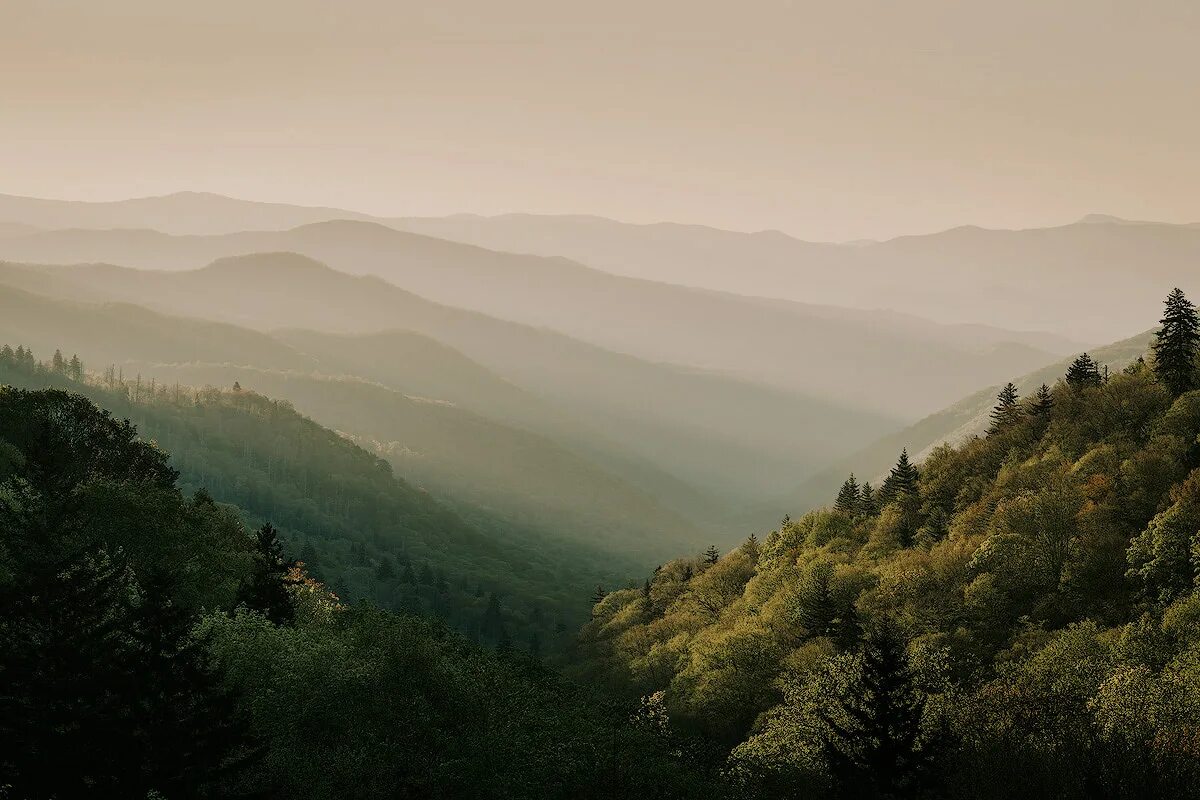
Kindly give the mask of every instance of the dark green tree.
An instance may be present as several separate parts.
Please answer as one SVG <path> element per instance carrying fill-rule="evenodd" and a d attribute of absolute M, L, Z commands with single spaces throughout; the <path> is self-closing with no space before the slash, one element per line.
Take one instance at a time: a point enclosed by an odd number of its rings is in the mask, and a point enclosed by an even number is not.
<path fill-rule="evenodd" d="M 840 489 L 835 502 L 835 508 L 839 511 L 849 514 L 856 514 L 860 510 L 861 500 L 861 490 L 852 472 Z"/>
<path fill-rule="evenodd" d="M 238 599 L 250 608 L 260 612 L 275 624 L 288 624 L 294 619 L 295 609 L 289 590 L 288 573 L 293 564 L 285 560 L 277 531 L 269 521 L 258 529 L 255 540 L 256 547 L 255 562 L 250 578 L 244 583 Z"/>
<path fill-rule="evenodd" d="M 895 623 L 886 617 L 867 632 L 861 649 L 854 659 L 849 674 L 832 682 L 837 688 L 829 705 L 819 713 L 825 728 L 825 752 L 837 796 L 859 798 L 896 798 L 925 796 L 931 779 L 935 747 L 922 731 L 926 695 L 919 688 L 910 667 L 904 639 Z"/>
<path fill-rule="evenodd" d="M 710 545 L 704 552 L 703 557 L 705 562 L 710 565 L 716 564 L 720 559 L 720 550 L 714 545 Z"/>
<path fill-rule="evenodd" d="M 826 562 L 818 562 L 813 565 L 805 576 L 799 588 L 798 599 L 797 619 L 811 636 L 826 636 L 833 633 L 837 607 L 830 586 L 832 567 Z"/>
<path fill-rule="evenodd" d="M 1054 405 L 1054 400 L 1053 395 L 1049 387 L 1044 382 L 1039 388 L 1034 397 L 1031 410 L 1032 414 L 1041 423 L 1048 423 L 1051 417 Z"/>
<path fill-rule="evenodd" d="M 902 498 L 916 495 L 919 476 L 919 472 L 910 460 L 906 448 L 904 448 L 896 464 L 890 471 L 879 492 L 879 497 L 881 504 L 886 504 Z"/>
<path fill-rule="evenodd" d="M 1076 358 L 1069 367 L 1065 377 L 1067 384 L 1074 388 L 1081 388 L 1102 385 L 1103 381 L 1098 366 L 1086 351 Z"/>
<path fill-rule="evenodd" d="M 66 363 L 62 354 L 61 350 L 57 349 L 54 352 L 51 363 L 52 371 L 59 374 L 62 374 L 66 372 Z"/>
<path fill-rule="evenodd" d="M 870 516 L 878 513 L 878 496 L 870 481 L 862 483 L 860 507 L 863 514 Z"/>
<path fill-rule="evenodd" d="M 1023 417 L 1023 412 L 1019 402 L 1019 395 L 1015 384 L 1009 381 L 997 395 L 997 403 L 990 414 L 991 424 L 989 431 L 989 435 L 1004 431 L 1019 421 Z"/>
<path fill-rule="evenodd" d="M 1153 343 L 1155 376 L 1175 395 L 1179 395 L 1196 387 L 1196 359 L 1200 346 L 1200 321 L 1194 306 L 1179 288 L 1174 288 L 1165 301 L 1165 308 L 1160 328 Z"/>

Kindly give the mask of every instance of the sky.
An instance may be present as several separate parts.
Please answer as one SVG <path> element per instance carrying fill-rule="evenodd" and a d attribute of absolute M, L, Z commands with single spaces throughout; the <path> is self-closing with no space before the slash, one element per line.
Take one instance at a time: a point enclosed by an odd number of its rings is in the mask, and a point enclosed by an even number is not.
<path fill-rule="evenodd" d="M 1017 228 L 1061 224 L 1093 212 L 1174 222 L 1200 222 L 1200 4 L 1190 0 L 910 0 L 902 2 L 608 0 L 604 3 L 539 0 L 209 0 L 199 3 L 129 0 L 0 0 L 0 193 L 102 201 L 193 189 L 261 200 L 344 207 L 382 215 L 592 213 L 635 222 L 680 221 L 743 230 L 779 229 L 802 238 L 839 241 L 933 231 L 964 224 Z"/>

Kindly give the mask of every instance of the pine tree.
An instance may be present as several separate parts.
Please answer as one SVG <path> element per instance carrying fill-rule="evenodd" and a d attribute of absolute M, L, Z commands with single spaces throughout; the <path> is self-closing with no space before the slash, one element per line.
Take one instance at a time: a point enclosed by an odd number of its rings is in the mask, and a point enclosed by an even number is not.
<path fill-rule="evenodd" d="M 1175 395 L 1179 395 L 1196 387 L 1196 359 L 1200 346 L 1200 321 L 1194 306 L 1179 288 L 1175 288 L 1166 299 L 1164 315 L 1160 321 L 1162 325 L 1153 344 L 1155 376 Z"/>
<path fill-rule="evenodd" d="M 1086 351 L 1075 359 L 1070 366 L 1065 377 L 1067 384 L 1075 388 L 1080 388 L 1101 385 L 1103 381 L 1096 363 Z"/>
<path fill-rule="evenodd" d="M 704 552 L 703 557 L 705 562 L 710 565 L 715 565 L 720 560 L 720 552 L 715 545 L 710 545 Z"/>
<path fill-rule="evenodd" d="M 904 448 L 896 464 L 891 470 L 879 492 L 880 503 L 884 505 L 904 497 L 915 495 L 920 472 L 911 464 L 906 448 Z"/>
<path fill-rule="evenodd" d="M 77 382 L 81 382 L 83 379 L 83 366 L 77 354 L 74 353 L 69 363 L 69 374 L 71 378 Z"/>
<path fill-rule="evenodd" d="M 1010 381 L 1003 388 L 997 396 L 997 404 L 993 409 L 990 416 L 992 421 L 989 431 L 989 435 L 998 433 L 1008 428 L 1020 420 L 1023 413 L 1019 403 L 1019 397 L 1016 386 Z"/>
<path fill-rule="evenodd" d="M 63 356 L 61 350 L 57 349 L 54 352 L 51 363 L 53 371 L 58 374 L 63 374 L 66 370 L 66 364 Z"/>
<path fill-rule="evenodd" d="M 593 607 L 597 605 L 603 601 L 607 595 L 607 593 L 602 585 L 597 585 L 591 598 L 591 603 Z"/>
<path fill-rule="evenodd" d="M 256 561 L 250 578 L 242 588 L 239 599 L 251 609 L 259 611 L 275 624 L 288 624 L 294 619 L 295 611 L 288 585 L 288 573 L 292 564 L 284 559 L 282 546 L 276 529 L 269 521 L 256 531 Z"/>
<path fill-rule="evenodd" d="M 858 514 L 861 502 L 861 491 L 853 473 L 852 472 L 840 489 L 835 502 L 835 507 L 838 511 L 849 514 Z"/>
<path fill-rule="evenodd" d="M 933 743 L 922 736 L 921 723 L 925 706 L 925 694 L 918 688 L 910 667 L 904 640 L 892 621 L 885 619 L 866 635 L 863 646 L 854 663 L 849 682 L 837 681 L 842 688 L 832 697 L 832 707 L 820 711 L 820 717 L 825 727 L 825 754 L 839 794 L 848 797 L 920 797 L 930 775 L 934 754 Z"/>
<path fill-rule="evenodd" d="M 1054 400 L 1053 395 L 1049 387 L 1044 382 L 1035 394 L 1032 409 L 1033 416 L 1039 421 L 1043 423 L 1048 423 L 1051 417 L 1054 405 Z"/>
<path fill-rule="evenodd" d="M 876 493 L 870 482 L 868 481 L 863 483 L 861 490 L 861 497 L 860 506 L 862 513 L 867 515 L 872 516 L 878 513 L 878 498 Z"/>
<path fill-rule="evenodd" d="M 811 636 L 827 636 L 833 632 L 836 613 L 836 606 L 830 586 L 832 567 L 826 562 L 817 562 L 811 568 L 799 588 L 798 597 L 799 607 L 797 613 L 797 619 Z"/>

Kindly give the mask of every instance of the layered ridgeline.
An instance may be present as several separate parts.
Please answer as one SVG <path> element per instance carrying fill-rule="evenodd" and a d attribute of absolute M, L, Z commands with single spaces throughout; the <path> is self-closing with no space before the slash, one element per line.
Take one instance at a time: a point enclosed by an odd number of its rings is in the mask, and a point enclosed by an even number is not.
<path fill-rule="evenodd" d="M 723 556 L 716 552 L 666 563 L 640 588 L 610 593 L 596 604 L 581 645 L 588 674 L 651 699 L 678 728 L 696 731 L 730 749 L 729 771 L 764 796 L 815 795 L 1088 798 L 1200 795 L 1200 756 L 1195 745 L 1200 707 L 1200 587 L 1200 319 L 1177 289 L 1150 351 L 1121 371 L 1103 372 L 1090 357 L 1080 357 L 1050 386 L 1022 400 L 1012 384 L 1000 391 L 987 432 L 956 447 L 939 446 L 917 465 L 903 455 L 882 486 L 869 491 L 847 479 L 833 506 L 813 511 Z"/>
<path fill-rule="evenodd" d="M 536 661 L 505 646 L 494 652 L 477 648 L 440 625 L 343 601 L 284 560 L 271 525 L 248 531 L 236 511 L 180 484 L 165 452 L 78 395 L 55 390 L 32 392 L 0 386 L 0 662 L 0 769 L 5 797 L 219 798 L 282 797 L 322 800 L 383 797 L 492 798 L 711 797 L 720 781 L 697 750 L 663 735 L 656 719 L 564 682 Z M 277 451 L 267 477 L 246 487 L 283 517 L 325 518 L 323 530 L 361 526 L 359 547 L 418 541 L 422 514 L 436 522 L 448 551 L 473 534 L 434 504 L 407 496 L 366 453 L 319 447 L 316 436 L 287 422 L 273 431 L 290 445 Z M 204 440 L 208 461 L 225 483 L 245 480 L 259 441 L 247 417 L 269 425 L 289 417 L 285 408 L 254 398 L 191 398 L 188 410 L 159 403 L 145 414 L 173 436 Z M 289 500 L 285 473 L 307 474 L 307 510 Z M 289 446 L 310 451 L 319 461 L 305 465 L 283 459 Z M 346 467 L 355 458 L 368 462 L 365 472 Z"/>
<path fill-rule="evenodd" d="M 1050 331 L 1086 340 L 1109 341 L 1137 329 L 1143 317 L 1137 310 L 1154 302 L 1162 284 L 1200 291 L 1194 267 L 1200 259 L 1200 224 L 1164 224 L 1090 215 L 1070 224 L 1017 230 L 992 230 L 971 226 L 881 241 L 834 243 L 802 241 L 778 231 L 740 232 L 671 223 L 635 225 L 597 217 L 513 214 L 488 217 L 469 215 L 391 220 L 390 226 L 503 251 L 563 256 L 612 273 L 722 291 L 846 307 L 902 309 L 925 318 L 953 324 L 967 320 L 1001 327 Z M 966 325 L 958 333 L 965 338 L 977 335 L 979 326 Z"/>
<path fill-rule="evenodd" d="M 0 220 L 14 223 L 13 232 L 33 233 L 66 229 L 153 229 L 167 234 L 208 236 L 249 231 L 279 231 L 332 220 L 367 222 L 498 251 L 566 258 L 612 274 L 733 293 L 860 309 L 903 308 L 912 314 L 946 323 L 988 323 L 998 328 L 1052 331 L 1089 341 L 1110 341 L 1138 328 L 1142 315 L 1136 310 L 1157 300 L 1157 286 L 1176 285 L 1195 290 L 1195 265 L 1200 257 L 1200 226 L 1141 222 L 1094 214 L 1067 225 L 1019 230 L 989 230 L 972 226 L 881 241 L 837 243 L 803 241 L 778 231 L 742 232 L 675 223 L 636 225 L 593 216 L 509 214 L 490 217 L 462 214 L 438 218 L 381 218 L 348 210 L 250 202 L 205 193 L 185 192 L 166 196 L 100 203 L 53 201 L 0 195 Z M 56 261 L 97 260 L 94 237 L 54 233 L 46 243 L 23 245 Z M 963 339 L 994 336 L 986 327 L 967 325 L 952 332 Z M 53 258 L 48 248 L 50 240 L 72 258 Z M 999 369 L 990 374 L 1021 374 L 1025 369 Z M 148 244 L 129 252 L 149 254 Z M 105 260 L 131 263 L 109 254 Z M 984 372 L 974 386 L 990 380 Z"/>
<path fill-rule="evenodd" d="M 518 527 L 538 526 L 548 532 L 657 560 L 684 543 L 713 539 L 713 533 L 701 535 L 694 519 L 715 505 L 698 498 L 697 491 L 623 451 L 592 425 L 518 388 L 447 347 L 420 335 L 398 332 L 360 338 L 291 330 L 283 336 L 297 345 L 237 326 L 161 315 L 136 306 L 71 303 L 0 286 L 0 341 L 20 342 L 45 355 L 58 347 L 83 348 L 93 370 L 114 364 L 113 373 L 160 383 L 230 386 L 235 382 L 287 400 L 325 426 L 359 437 L 363 444 L 387 456 L 400 475 L 437 491 L 443 499 L 485 506 L 514 520 Z M 386 383 L 359 378 L 360 369 Z"/>
<path fill-rule="evenodd" d="M 821 398 L 839 405 L 915 418 L 984 383 L 991 374 L 1023 373 L 1079 346 L 1058 336 L 1007 330 L 998 327 L 942 325 L 902 314 L 742 296 L 620 276 L 564 259 L 498 252 L 359 221 L 336 220 L 287 230 L 183 237 L 142 230 L 53 231 L 0 240 L 0 258 L 48 264 L 104 262 L 145 269 L 195 270 L 217 259 L 253 253 L 294 252 L 316 259 L 343 273 L 376 276 L 434 302 L 554 331 L 601 347 L 647 360 L 720 371 L 762 384 Z M 910 391 L 899 397 L 880 396 L 878 386 L 909 379 Z"/>
<path fill-rule="evenodd" d="M 348 602 L 366 598 L 383 606 L 438 616 L 473 638 L 488 642 L 510 641 L 522 649 L 557 650 L 564 644 L 585 610 L 587 591 L 598 580 L 619 581 L 636 572 L 639 559 L 613 542 L 587 543 L 582 536 L 554 535 L 533 524 L 524 526 L 459 500 L 453 508 L 397 477 L 384 460 L 296 412 L 291 405 L 244 389 L 193 389 L 108 371 L 88 378 L 77 356 L 38 363 L 29 350 L 0 347 L 0 384 L 37 389 L 52 387 L 78 392 L 118 418 L 131 420 L 144 438 L 166 453 L 185 490 L 205 489 L 216 501 L 238 507 L 249 526 L 269 521 L 277 526 L 288 557 L 301 560 Z"/>
<path fill-rule="evenodd" d="M 263 331 L 301 327 L 324 332 L 367 335 L 361 347 L 372 347 L 380 333 L 400 329 L 415 332 L 448 346 L 508 382 L 568 412 L 575 422 L 565 427 L 552 415 L 509 417 L 518 425 L 542 425 L 537 430 L 604 455 L 614 463 L 639 461 L 699 487 L 711 495 L 735 501 L 775 496 L 821 465 L 867 443 L 898 426 L 895 418 L 707 371 L 655 363 L 606 350 L 554 332 L 435 303 L 374 277 L 350 276 L 302 256 L 278 252 L 228 259 L 199 270 L 180 272 L 141 271 L 101 265 L 42 269 L 5 264 L 0 271 L 2 283 L 37 293 L 83 301 L 106 300 L 137 303 L 166 313 L 213 319 Z M 404 366 L 393 363 L 386 349 L 376 349 L 374 379 L 391 381 Z"/>

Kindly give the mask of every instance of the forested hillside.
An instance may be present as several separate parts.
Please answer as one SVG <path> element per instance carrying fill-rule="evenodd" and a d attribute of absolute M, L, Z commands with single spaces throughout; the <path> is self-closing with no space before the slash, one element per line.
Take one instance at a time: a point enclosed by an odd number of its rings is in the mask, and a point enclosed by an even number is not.
<path fill-rule="evenodd" d="M 548 533 L 532 525 L 524 527 L 462 502 L 455 511 L 394 476 L 388 463 L 295 412 L 290 404 L 245 389 L 193 389 L 107 372 L 92 383 L 83 382 L 82 363 L 69 359 L 39 364 L 25 348 L 0 347 L 0 384 L 32 388 L 55 387 L 81 393 L 106 410 L 135 423 L 142 436 L 164 451 L 186 490 L 203 489 L 219 502 L 237 506 L 250 526 L 270 521 L 279 529 L 288 557 L 300 559 L 347 601 L 369 599 L 383 606 L 440 616 L 470 637 L 494 644 L 504 638 L 522 649 L 558 649 L 564 644 L 585 610 L 587 594 L 597 581 L 621 581 L 636 570 L 637 561 L 619 551 Z"/>
<path fill-rule="evenodd" d="M 942 444 L 960 444 L 988 430 L 993 401 L 1002 383 L 977 391 L 942 410 L 898 431 L 889 434 L 865 448 L 830 465 L 781 498 L 770 504 L 771 508 L 787 507 L 807 509 L 820 505 L 841 483 L 848 472 L 854 472 L 864 479 L 873 480 L 888 473 L 898 449 L 907 448 L 918 458 L 923 457 Z M 1149 331 L 1124 340 L 1090 350 L 1089 354 L 1101 371 L 1118 372 L 1141 357 L 1153 340 L 1153 333 Z M 1043 384 L 1053 385 L 1067 370 L 1073 356 L 1014 379 L 1014 383 L 1020 392 L 1031 395 Z M 761 519 L 767 514 L 766 503 L 753 515 Z"/>
<path fill-rule="evenodd" d="M 56 390 L 32 392 L 0 387 L 0 664 L 0 789 L 5 797 L 214 798 L 218 797 L 359 798 L 494 798 L 709 797 L 717 784 L 695 752 L 667 739 L 646 715 L 631 724 L 627 711 L 558 678 L 536 661 L 503 645 L 496 653 L 478 649 L 438 624 L 344 602 L 284 559 L 270 523 L 248 532 L 234 509 L 216 504 L 206 491 L 183 491 L 165 452 L 78 395 Z M 246 433 L 212 398 L 193 398 L 194 415 L 218 419 Z M 279 406 L 248 398 L 227 407 L 248 415 L 287 416 Z M 455 539 L 455 522 L 441 514 L 438 528 Z M 227 480 L 242 473 L 231 460 L 220 467 Z M 377 496 L 373 513 L 390 513 L 386 498 Z M 296 510 L 281 500 L 275 509 L 289 516 Z M 342 511 L 356 501 L 344 494 Z M 313 486 L 323 478 L 310 468 Z"/>
<path fill-rule="evenodd" d="M 1000 390 L 987 431 L 956 447 L 940 446 L 917 465 L 903 452 L 883 484 L 874 488 L 850 476 L 830 503 L 722 555 L 715 551 L 666 563 L 640 588 L 612 592 L 597 603 L 580 645 L 583 674 L 653 702 L 674 725 L 725 745 L 730 775 L 752 796 L 1023 797 L 1179 797 L 1200 795 L 1197 717 L 1200 707 L 1200 460 L 1200 323 L 1190 302 L 1176 289 L 1150 351 L 1121 371 L 1105 374 L 1088 355 L 1078 357 L 1055 382 L 1022 399 L 1013 383 Z"/>

